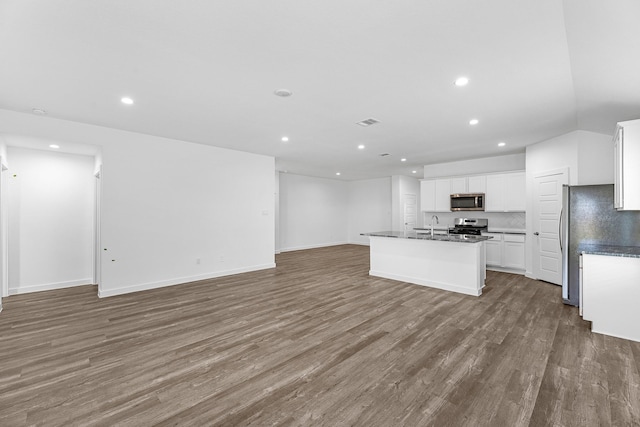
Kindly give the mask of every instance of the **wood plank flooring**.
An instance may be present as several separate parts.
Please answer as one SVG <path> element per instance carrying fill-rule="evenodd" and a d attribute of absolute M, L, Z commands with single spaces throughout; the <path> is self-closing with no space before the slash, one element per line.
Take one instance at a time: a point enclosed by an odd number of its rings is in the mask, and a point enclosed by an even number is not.
<path fill-rule="evenodd" d="M 0 314 L 0 426 L 42 425 L 211 426 L 619 426 L 640 425 L 640 344 L 592 333 L 575 308 L 562 305 L 560 287 L 510 274 L 490 272 L 484 294 L 478 298 L 368 276 L 368 247 L 348 245 L 280 254 L 274 269 L 98 300 L 94 285 L 4 298 L 4 312 Z"/>

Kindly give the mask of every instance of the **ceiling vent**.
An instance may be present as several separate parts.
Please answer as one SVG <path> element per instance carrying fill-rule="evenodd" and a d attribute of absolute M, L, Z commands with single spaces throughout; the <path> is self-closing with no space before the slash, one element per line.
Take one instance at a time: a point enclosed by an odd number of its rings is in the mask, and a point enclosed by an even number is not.
<path fill-rule="evenodd" d="M 276 89 L 274 92 L 275 95 L 281 97 L 289 97 L 292 95 L 292 91 L 291 91 L 287 89 Z"/>
<path fill-rule="evenodd" d="M 374 118 L 369 118 L 355 123 L 357 124 L 364 127 L 373 125 L 379 123 L 379 120 L 378 120 Z"/>

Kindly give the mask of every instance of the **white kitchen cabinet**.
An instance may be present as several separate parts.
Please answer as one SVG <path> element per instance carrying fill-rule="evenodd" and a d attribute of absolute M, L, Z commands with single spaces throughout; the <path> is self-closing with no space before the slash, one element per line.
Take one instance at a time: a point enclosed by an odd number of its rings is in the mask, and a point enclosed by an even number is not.
<path fill-rule="evenodd" d="M 500 269 L 525 271 L 525 235 L 519 234 L 488 233 L 484 231 L 483 236 L 490 236 L 494 238 L 485 242 L 486 246 L 486 264 L 488 268 L 494 267 Z"/>
<path fill-rule="evenodd" d="M 421 211 L 431 212 L 435 212 L 435 203 L 436 185 L 435 180 L 424 180 L 420 182 L 421 192 L 421 200 L 420 198 Z"/>
<path fill-rule="evenodd" d="M 640 299 L 640 287 L 638 281 L 640 274 L 640 258 L 589 254 L 582 254 L 582 264 L 581 301 L 582 317 L 586 320 L 591 321 L 591 330 L 594 332 L 640 342 L 640 313 L 638 306 Z"/>
<path fill-rule="evenodd" d="M 512 269 L 525 270 L 525 235 L 504 234 L 503 239 L 503 267 Z"/>
<path fill-rule="evenodd" d="M 451 184 L 450 188 L 451 194 L 453 194 L 468 193 L 467 186 L 468 177 L 455 177 L 455 178 L 451 178 Z"/>
<path fill-rule="evenodd" d="M 451 180 L 449 179 L 436 179 L 435 202 L 435 212 L 450 212 Z"/>
<path fill-rule="evenodd" d="M 421 181 L 421 210 L 428 212 L 450 212 L 450 195 L 461 193 L 485 193 L 485 212 L 524 212 L 526 208 L 525 172 L 514 172 L 488 175 L 482 175 L 433 179 Z"/>
<path fill-rule="evenodd" d="M 467 185 L 467 189 L 468 193 L 486 193 L 486 176 L 483 175 L 479 176 L 472 176 L 468 177 Z"/>
<path fill-rule="evenodd" d="M 434 180 L 425 180 L 421 181 L 421 211 L 432 212 L 450 212 L 450 205 L 451 183 L 451 179 L 436 179 Z"/>
<path fill-rule="evenodd" d="M 524 212 L 526 209 L 526 185 L 524 172 L 507 173 L 490 175 L 486 176 L 486 182 L 485 211 L 490 212 Z"/>
<path fill-rule="evenodd" d="M 451 194 L 478 193 L 486 193 L 486 176 L 482 175 L 477 176 L 459 177 L 455 177 L 451 178 Z"/>
<path fill-rule="evenodd" d="M 485 241 L 486 249 L 486 264 L 489 266 L 502 266 L 502 237 L 503 237 L 502 233 L 483 233 L 484 236 L 494 237 L 492 239 Z"/>
<path fill-rule="evenodd" d="M 505 183 L 505 179 L 504 174 L 498 174 L 496 175 L 488 175 L 486 178 L 485 210 L 488 212 L 504 212 Z"/>
<path fill-rule="evenodd" d="M 640 165 L 640 119 L 618 123 L 613 141 L 614 149 L 614 186 L 615 190 L 614 205 L 617 210 L 640 210 L 640 168 L 637 166 Z"/>

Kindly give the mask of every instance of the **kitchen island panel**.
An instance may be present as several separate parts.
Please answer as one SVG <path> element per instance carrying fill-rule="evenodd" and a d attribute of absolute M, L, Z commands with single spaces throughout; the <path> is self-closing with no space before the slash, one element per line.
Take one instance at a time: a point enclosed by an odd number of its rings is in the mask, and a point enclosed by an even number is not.
<path fill-rule="evenodd" d="M 370 275 L 476 296 L 481 295 L 486 276 L 485 261 L 485 249 L 483 240 L 472 244 L 447 241 L 391 238 L 387 237 L 370 236 Z"/>

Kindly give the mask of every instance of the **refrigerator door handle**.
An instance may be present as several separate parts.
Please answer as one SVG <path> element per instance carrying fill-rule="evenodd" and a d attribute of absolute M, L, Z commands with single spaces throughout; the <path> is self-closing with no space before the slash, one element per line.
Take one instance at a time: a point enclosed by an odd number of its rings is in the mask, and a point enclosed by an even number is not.
<path fill-rule="evenodd" d="M 562 232 L 562 222 L 563 214 L 563 210 L 562 208 L 560 214 L 559 218 L 558 235 L 559 239 L 560 249 L 561 253 L 563 251 Z"/>

